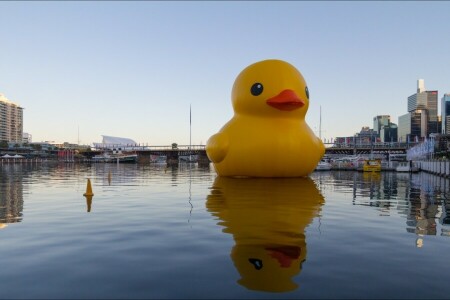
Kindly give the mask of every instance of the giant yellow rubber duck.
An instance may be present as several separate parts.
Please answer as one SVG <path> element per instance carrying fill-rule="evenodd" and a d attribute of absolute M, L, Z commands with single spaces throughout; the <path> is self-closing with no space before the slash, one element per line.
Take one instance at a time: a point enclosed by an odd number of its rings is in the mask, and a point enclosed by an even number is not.
<path fill-rule="evenodd" d="M 298 177 L 305 176 L 313 171 L 325 152 L 324 144 L 315 135 L 307 124 L 305 118 L 309 105 L 309 91 L 302 74 L 293 66 L 285 61 L 277 60 L 264 60 L 251 65 L 244 69 L 235 80 L 232 91 L 232 103 L 235 115 L 222 127 L 220 131 L 209 138 L 206 145 L 206 151 L 209 158 L 213 163 L 216 171 L 220 176 L 266 177 Z"/>
<path fill-rule="evenodd" d="M 311 178 L 236 178 L 217 176 L 206 201 L 207 210 L 218 219 L 218 225 L 223 226 L 223 232 L 233 235 L 235 243 L 231 251 L 231 257 L 240 277 L 237 282 L 248 289 L 275 292 L 285 292 L 297 289 L 299 284 L 293 278 L 300 273 L 307 255 L 306 238 L 305 230 L 320 213 L 325 200 Z"/>

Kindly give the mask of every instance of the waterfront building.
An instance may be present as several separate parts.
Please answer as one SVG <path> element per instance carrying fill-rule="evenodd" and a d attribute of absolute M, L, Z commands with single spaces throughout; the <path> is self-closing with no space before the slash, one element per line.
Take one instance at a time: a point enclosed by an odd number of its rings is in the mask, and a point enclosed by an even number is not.
<path fill-rule="evenodd" d="M 398 142 L 418 142 L 421 138 L 427 134 L 423 131 L 425 127 L 426 121 L 426 114 L 421 110 L 415 110 L 417 111 L 410 112 L 404 115 L 400 116 L 399 115 L 398 134 Z"/>
<path fill-rule="evenodd" d="M 379 142 L 379 136 L 377 132 L 373 129 L 372 129 L 367 126 L 363 126 L 360 132 L 355 134 L 355 140 L 356 144 L 370 144 L 375 142 Z"/>
<path fill-rule="evenodd" d="M 398 126 L 390 121 L 390 115 L 379 115 L 373 118 L 373 130 L 376 134 L 379 139 L 380 142 L 397 142 L 398 140 Z"/>
<path fill-rule="evenodd" d="M 430 134 L 439 133 L 439 122 L 437 112 L 437 105 L 438 91 L 425 91 L 424 79 L 419 79 L 417 83 L 417 93 L 414 94 L 408 97 L 408 104 L 407 102 L 408 113 L 399 117 L 398 126 L 398 133 L 399 141 L 415 141 L 422 140 L 430 135 Z"/>
<path fill-rule="evenodd" d="M 133 140 L 129 138 L 118 137 L 102 135 L 103 139 L 102 138 L 102 143 L 93 143 L 94 147 L 94 148 L 98 149 L 107 150 L 111 150 L 116 154 L 120 153 L 123 151 L 129 151 L 134 150 L 138 147 L 139 148 L 137 143 Z"/>
<path fill-rule="evenodd" d="M 379 136 L 382 127 L 384 126 L 388 126 L 390 123 L 390 115 L 379 115 L 373 118 L 373 129 Z"/>
<path fill-rule="evenodd" d="M 379 133 L 380 137 L 380 141 L 385 143 L 392 142 L 397 142 L 398 140 L 398 127 L 397 125 L 393 123 L 389 123 L 388 125 L 384 126 L 382 126 Z"/>
<path fill-rule="evenodd" d="M 22 143 L 23 129 L 23 108 L 7 99 L 3 94 L 0 94 L 0 141 L 4 141 L 18 143 Z"/>
<path fill-rule="evenodd" d="M 442 131 L 441 129 L 442 134 L 450 134 L 450 93 L 445 93 L 441 100 L 441 117 Z"/>
<path fill-rule="evenodd" d="M 24 132 L 23 131 L 22 143 L 31 143 L 32 141 L 32 135 L 28 133 Z"/>
<path fill-rule="evenodd" d="M 47 141 L 43 142 L 34 142 L 30 143 L 30 146 L 33 148 L 37 148 L 43 151 L 48 151 L 55 150 L 58 148 L 58 144 L 55 144 L 55 142 L 50 142 Z"/>

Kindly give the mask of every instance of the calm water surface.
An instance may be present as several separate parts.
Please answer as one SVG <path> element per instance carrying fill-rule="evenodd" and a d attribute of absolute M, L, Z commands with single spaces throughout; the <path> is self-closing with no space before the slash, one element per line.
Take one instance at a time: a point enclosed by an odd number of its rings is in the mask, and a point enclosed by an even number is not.
<path fill-rule="evenodd" d="M 82 165 L 0 165 L 0 298 L 317 298 L 449 298 L 450 244 L 450 221 L 446 209 L 450 181 L 425 173 L 414 174 L 342 172 L 329 171 L 313 173 L 308 179 L 230 179 L 217 177 L 212 167 L 189 165 L 167 168 L 163 165 L 144 165 L 108 164 Z M 92 182 L 93 198 L 84 197 L 88 177 Z"/>

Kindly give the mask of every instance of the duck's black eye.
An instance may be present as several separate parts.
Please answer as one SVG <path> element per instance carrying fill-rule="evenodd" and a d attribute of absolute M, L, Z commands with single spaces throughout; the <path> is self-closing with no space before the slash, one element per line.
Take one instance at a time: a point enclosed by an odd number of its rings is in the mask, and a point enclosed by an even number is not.
<path fill-rule="evenodd" d="M 309 92 L 308 87 L 305 87 L 305 90 L 307 98 L 309 99 Z"/>
<path fill-rule="evenodd" d="M 251 90 L 251 94 L 255 96 L 256 96 L 260 95 L 263 91 L 263 85 L 260 83 L 256 83 L 252 85 Z"/>

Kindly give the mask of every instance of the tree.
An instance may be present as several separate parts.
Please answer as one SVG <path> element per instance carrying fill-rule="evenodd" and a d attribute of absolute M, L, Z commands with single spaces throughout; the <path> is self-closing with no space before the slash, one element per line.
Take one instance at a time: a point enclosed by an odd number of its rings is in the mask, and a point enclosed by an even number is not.
<path fill-rule="evenodd" d="M 42 146 L 39 144 L 31 144 L 31 147 L 36 150 L 38 151 L 42 150 Z"/>
<path fill-rule="evenodd" d="M 2 140 L 1 142 L 0 140 L 0 148 L 8 148 L 9 146 L 8 142 L 6 140 Z"/>

